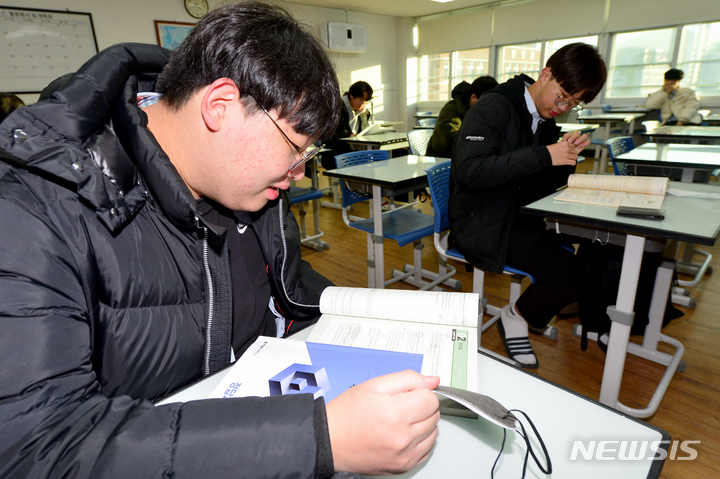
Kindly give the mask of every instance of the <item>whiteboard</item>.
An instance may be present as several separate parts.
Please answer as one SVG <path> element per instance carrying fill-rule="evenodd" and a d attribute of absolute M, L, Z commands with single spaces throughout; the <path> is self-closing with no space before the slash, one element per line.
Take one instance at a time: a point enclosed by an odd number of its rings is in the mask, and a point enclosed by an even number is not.
<path fill-rule="evenodd" d="M 98 51 L 91 14 L 87 13 L 0 7 L 0 91 L 15 93 L 38 93 L 53 80 L 66 73 L 75 71 Z"/>

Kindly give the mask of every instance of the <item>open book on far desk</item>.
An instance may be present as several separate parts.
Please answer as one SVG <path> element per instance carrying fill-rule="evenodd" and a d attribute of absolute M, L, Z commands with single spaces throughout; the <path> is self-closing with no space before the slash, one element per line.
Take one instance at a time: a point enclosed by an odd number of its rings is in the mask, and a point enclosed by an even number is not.
<path fill-rule="evenodd" d="M 355 136 L 360 137 L 367 135 L 370 135 L 394 131 L 394 127 L 390 126 L 391 127 L 384 127 L 381 122 L 375 122 L 367 127 L 361 131 Z"/>
<path fill-rule="evenodd" d="M 640 208 L 656 209 L 661 207 L 667 190 L 669 179 L 661 177 L 624 176 L 602 175 L 591 175 L 571 174 L 568 179 L 568 187 L 555 197 L 554 201 L 561 201 L 614 207 L 625 206 Z"/>

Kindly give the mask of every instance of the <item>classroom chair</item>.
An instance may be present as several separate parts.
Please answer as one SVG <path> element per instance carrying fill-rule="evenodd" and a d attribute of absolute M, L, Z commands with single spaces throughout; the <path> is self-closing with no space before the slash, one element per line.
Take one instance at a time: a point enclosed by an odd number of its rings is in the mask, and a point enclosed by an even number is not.
<path fill-rule="evenodd" d="M 422 258 L 422 238 L 433 235 L 433 216 L 404 207 L 393 208 L 382 213 L 382 237 L 375 236 L 374 217 L 364 218 L 350 217 L 347 210 L 350 206 L 373 198 L 372 189 L 343 180 L 340 184 L 343 221 L 350 227 L 367 233 L 368 259 L 368 287 L 375 287 L 375 261 L 384 261 L 384 258 L 374 258 L 374 243 L 390 239 L 395 241 L 402 247 L 412 243 L 414 252 L 413 264 L 409 271 L 404 272 L 393 270 L 391 279 L 384 282 L 385 286 L 403 280 L 416 286 L 421 290 L 443 290 L 437 285 L 445 284 L 458 290 L 463 286 L 459 281 L 452 279 L 454 272 L 439 271 L 429 283 L 423 279 Z M 336 156 L 337 166 L 341 168 L 376 161 L 379 150 L 363 150 Z"/>
<path fill-rule="evenodd" d="M 430 129 L 417 129 L 407 133 L 407 135 L 409 146 L 410 154 L 415 155 L 424 156 L 426 152 L 427 146 L 434 130 Z"/>
<path fill-rule="evenodd" d="M 441 267 L 446 270 L 455 272 L 455 268 L 447 264 L 447 257 L 464 263 L 468 263 L 460 251 L 454 248 L 448 249 L 449 225 L 449 181 L 451 162 L 444 162 L 432 166 L 426 170 L 435 216 L 433 227 L 434 246 L 440 255 Z M 473 266 L 473 292 L 479 294 L 481 299 L 479 323 L 482 323 L 482 313 L 489 313 L 493 317 L 477 328 L 483 332 L 500 319 L 501 308 L 488 304 L 483 295 L 484 291 L 484 271 Z M 513 304 L 520 297 L 523 279 L 527 277 L 533 284 L 536 280 L 529 274 L 505 264 L 503 273 L 511 276 L 509 304 Z M 558 335 L 557 328 L 549 326 L 544 330 L 531 329 L 532 332 L 556 339 Z"/>
<path fill-rule="evenodd" d="M 306 218 L 307 213 L 304 207 L 305 203 L 321 199 L 323 195 L 322 191 L 314 189 L 301 187 L 295 185 L 291 185 L 288 191 L 289 200 L 291 205 L 298 205 L 298 212 L 301 237 L 301 243 L 313 248 L 318 251 L 322 251 L 330 248 L 327 242 L 318 240 L 325 234 L 320 229 L 318 224 L 314 224 L 314 235 L 308 235 L 306 225 Z M 313 207 L 317 209 L 319 205 L 317 201 L 315 201 Z"/>
<path fill-rule="evenodd" d="M 626 136 L 622 137 L 610 138 L 607 143 L 609 155 L 611 159 L 615 175 L 621 175 L 626 176 L 630 174 L 626 164 L 615 160 L 620 155 L 635 148 L 634 142 L 632 138 L 633 137 Z"/>

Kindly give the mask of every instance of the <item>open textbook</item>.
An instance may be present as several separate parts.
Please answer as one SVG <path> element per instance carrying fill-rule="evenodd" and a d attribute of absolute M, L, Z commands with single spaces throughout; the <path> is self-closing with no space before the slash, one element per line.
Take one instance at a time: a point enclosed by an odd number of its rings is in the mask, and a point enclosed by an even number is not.
<path fill-rule="evenodd" d="M 271 396 L 310 393 L 316 398 L 323 397 L 329 402 L 350 387 L 378 376 L 409 369 L 421 372 L 422 355 L 315 343 L 260 336 L 246 351 L 212 392 L 208 398 L 225 398 L 255 396 Z"/>
<path fill-rule="evenodd" d="M 364 348 L 423 354 L 422 374 L 441 377 L 441 384 L 477 392 L 477 366 L 479 295 L 475 293 L 463 293 L 439 291 L 425 291 L 330 287 L 325 289 L 321 296 L 320 305 L 321 316 L 308 337 L 308 341 Z"/>
<path fill-rule="evenodd" d="M 392 131 L 395 129 L 391 127 L 383 127 L 381 123 L 377 122 L 370 125 L 358 133 L 357 136 L 359 137 L 367 135 L 370 135 Z"/>
<path fill-rule="evenodd" d="M 568 187 L 555 197 L 555 201 L 561 201 L 614 207 L 625 206 L 656 209 L 661 207 L 667 190 L 669 179 L 661 177 L 625 176 L 603 175 L 593 175 L 571 174 L 568 179 Z"/>

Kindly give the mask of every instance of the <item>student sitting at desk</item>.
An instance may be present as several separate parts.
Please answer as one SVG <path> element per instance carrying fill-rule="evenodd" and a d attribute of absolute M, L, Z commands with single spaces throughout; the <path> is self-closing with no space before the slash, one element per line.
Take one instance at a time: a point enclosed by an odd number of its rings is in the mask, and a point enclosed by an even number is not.
<path fill-rule="evenodd" d="M 683 70 L 673 68 L 667 71 L 664 76 L 664 83 L 661 89 L 649 95 L 646 104 L 647 108 L 654 110 L 659 110 L 661 125 L 676 125 L 680 126 L 688 124 L 700 125 L 702 121 L 702 116 L 698 113 L 699 102 L 693 89 L 680 87 L 680 82 L 684 76 Z"/>
<path fill-rule="evenodd" d="M 589 143 L 587 136 L 576 131 L 567 134 L 558 142 L 560 129 L 553 118 L 594 99 L 606 81 L 606 67 L 596 48 L 581 42 L 562 47 L 552 55 L 536 81 L 525 75 L 518 75 L 488 92 L 468 111 L 457 138 L 450 176 L 450 207 L 451 239 L 467 260 L 480 269 L 501 273 L 506 264 L 535 276 L 536 282 L 528 287 L 515 304 L 503 308 L 498 326 L 508 355 L 528 369 L 538 367 L 538 362 L 528 338 L 528 324 L 541 331 L 560 309 L 579 300 L 587 290 L 589 267 L 561 245 L 555 233 L 546 231 L 542 218 L 517 213 L 520 207 L 548 195 L 567 183 L 568 175 L 574 171 L 578 156 Z"/>
<path fill-rule="evenodd" d="M 335 71 L 320 42 L 284 10 L 255 2 L 232 2 L 205 15 L 176 50 L 134 43 L 111 46 L 92 58 L 45 100 L 23 108 L 0 125 L 0 370 L 0 478 L 331 477 L 337 471 L 378 474 L 409 470 L 428 457 L 437 434 L 438 401 L 433 391 L 440 379 L 406 371 L 358 384 L 328 404 L 307 394 L 254 398 L 208 400 L 153 406 L 153 402 L 230 364 L 231 358 L 262 333 L 280 336 L 319 316 L 319 291 L 329 282 L 301 260 L 299 232 L 285 195 L 290 179 L 302 179 L 302 166 L 313 154 L 306 151 L 317 139 L 329 137 L 337 123 L 340 96 Z"/>
<path fill-rule="evenodd" d="M 453 145 L 463 119 L 469 108 L 480 98 L 482 94 L 498 85 L 497 81 L 492 76 L 487 75 L 476 78 L 470 85 L 464 80 L 452 89 L 452 99 L 441 110 L 439 114 L 426 150 L 426 155 L 438 157 L 451 158 Z"/>
<path fill-rule="evenodd" d="M 326 170 L 335 169 L 336 167 L 334 156 L 351 151 L 350 145 L 346 142 L 340 140 L 340 138 L 355 137 L 359 133 L 369 126 L 369 121 L 371 121 L 371 112 L 365 108 L 365 104 L 372 99 L 373 93 L 373 89 L 367 82 L 361 81 L 357 81 L 351 85 L 348 91 L 342 96 L 340 110 L 340 120 L 337 127 L 330 140 L 326 143 L 326 147 L 333 150 L 322 154 L 322 165 Z"/>

